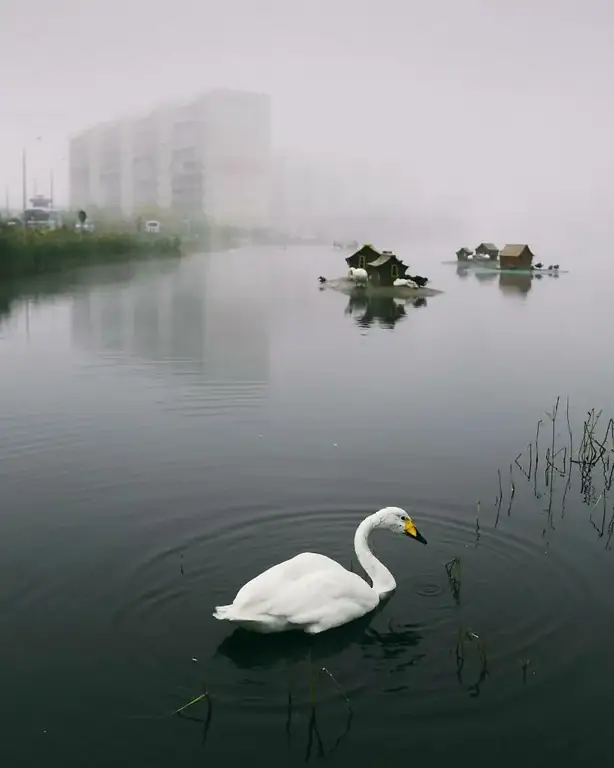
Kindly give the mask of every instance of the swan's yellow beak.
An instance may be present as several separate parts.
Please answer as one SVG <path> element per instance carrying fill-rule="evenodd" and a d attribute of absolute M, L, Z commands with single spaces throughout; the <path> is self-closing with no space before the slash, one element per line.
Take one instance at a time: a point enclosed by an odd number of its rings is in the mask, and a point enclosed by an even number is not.
<path fill-rule="evenodd" d="M 427 540 L 422 536 L 411 519 L 406 519 L 404 522 L 404 531 L 406 535 L 410 536 L 421 543 L 427 544 Z"/>

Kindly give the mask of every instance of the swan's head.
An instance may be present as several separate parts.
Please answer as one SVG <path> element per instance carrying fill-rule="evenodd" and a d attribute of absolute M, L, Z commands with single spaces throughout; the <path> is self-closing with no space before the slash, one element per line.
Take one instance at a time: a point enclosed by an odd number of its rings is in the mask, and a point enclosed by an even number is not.
<path fill-rule="evenodd" d="M 377 514 L 379 518 L 378 523 L 378 527 L 385 528 L 395 533 L 403 534 L 423 544 L 427 544 L 427 540 L 420 533 L 412 519 L 406 511 L 397 507 L 387 507 L 380 510 Z"/>

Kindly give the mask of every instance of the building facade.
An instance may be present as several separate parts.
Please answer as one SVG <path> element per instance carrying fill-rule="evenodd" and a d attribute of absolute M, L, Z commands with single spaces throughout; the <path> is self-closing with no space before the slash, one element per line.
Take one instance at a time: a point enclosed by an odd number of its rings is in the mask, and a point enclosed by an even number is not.
<path fill-rule="evenodd" d="M 271 171 L 271 98 L 264 94 L 218 89 L 206 93 L 188 103 L 160 108 L 146 115 L 94 127 L 72 138 L 70 148 L 70 196 L 72 208 L 92 206 L 128 215 L 138 215 L 140 211 L 166 210 L 188 218 L 205 218 L 220 224 L 259 228 L 269 226 Z"/>

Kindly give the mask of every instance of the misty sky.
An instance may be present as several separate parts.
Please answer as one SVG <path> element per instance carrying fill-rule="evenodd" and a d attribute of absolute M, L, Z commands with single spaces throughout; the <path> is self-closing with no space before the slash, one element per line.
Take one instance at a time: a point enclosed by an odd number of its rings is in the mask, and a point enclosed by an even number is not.
<path fill-rule="evenodd" d="M 470 215 L 492 222 L 508 222 L 512 216 L 556 215 L 563 209 L 584 216 L 592 209 L 605 218 L 612 203 L 612 138 L 614 131 L 611 79 L 614 72 L 614 4 L 609 0 L 340 0 L 103 0 L 0 0 L 0 185 L 11 185 L 13 205 L 20 203 L 20 151 L 25 143 L 40 187 L 46 184 L 48 165 L 55 167 L 58 193 L 66 196 L 66 137 L 90 124 L 195 94 L 209 87 L 236 87 L 267 92 L 274 98 L 274 145 L 284 149 L 396 166 L 423 198 L 456 204 Z"/>

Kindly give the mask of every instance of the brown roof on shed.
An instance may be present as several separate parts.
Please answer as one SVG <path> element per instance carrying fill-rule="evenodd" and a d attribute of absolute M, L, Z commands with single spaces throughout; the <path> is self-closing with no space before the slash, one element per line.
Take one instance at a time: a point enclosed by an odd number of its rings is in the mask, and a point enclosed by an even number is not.
<path fill-rule="evenodd" d="M 529 246 L 526 244 L 507 244 L 500 253 L 500 256 L 516 258 L 520 257 L 526 248 L 531 253 Z"/>

